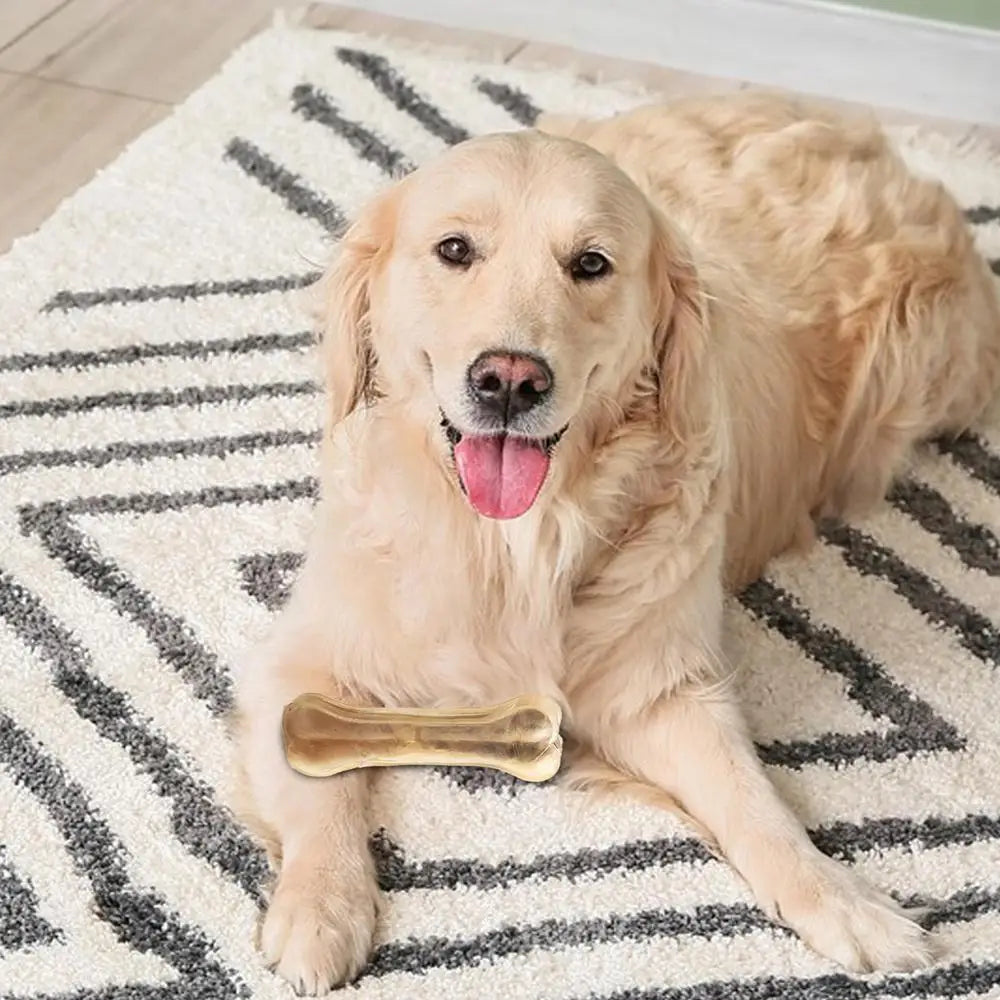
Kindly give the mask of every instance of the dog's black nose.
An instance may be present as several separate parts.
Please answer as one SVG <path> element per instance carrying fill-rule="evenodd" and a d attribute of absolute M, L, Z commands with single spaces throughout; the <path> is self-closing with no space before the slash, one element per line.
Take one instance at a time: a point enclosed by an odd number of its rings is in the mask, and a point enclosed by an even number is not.
<path fill-rule="evenodd" d="M 508 423 L 516 416 L 542 404 L 552 391 L 553 373 L 547 363 L 539 358 L 516 352 L 489 352 L 482 355 L 470 366 L 467 377 L 469 392 L 481 412 Z"/>

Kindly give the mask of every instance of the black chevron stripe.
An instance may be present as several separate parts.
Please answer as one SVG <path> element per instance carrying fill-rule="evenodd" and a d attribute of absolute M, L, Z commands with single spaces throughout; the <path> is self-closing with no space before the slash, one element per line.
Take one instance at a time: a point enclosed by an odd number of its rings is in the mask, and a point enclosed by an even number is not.
<path fill-rule="evenodd" d="M 314 500 L 318 493 L 318 482 L 313 476 L 273 483 L 261 483 L 244 486 L 217 486 L 171 492 L 145 492 L 123 495 L 105 494 L 97 496 L 84 496 L 61 500 L 50 505 L 26 505 L 21 508 L 22 529 L 31 531 L 32 519 L 47 506 L 54 506 L 66 514 L 103 514 L 119 512 L 146 513 L 185 509 L 192 506 L 214 507 L 227 504 L 259 504 L 277 500 Z"/>
<path fill-rule="evenodd" d="M 414 170 L 413 165 L 402 152 L 394 148 L 361 123 L 346 118 L 327 94 L 310 84 L 300 84 L 294 88 L 292 95 L 293 110 L 308 120 L 322 124 L 346 140 L 361 158 L 376 165 L 387 174 L 398 175 Z"/>
<path fill-rule="evenodd" d="M 490 80 L 482 77 L 477 77 L 474 82 L 477 90 L 498 105 L 506 110 L 516 121 L 527 127 L 533 127 L 541 113 L 540 109 L 534 104 L 530 97 L 520 89 L 504 83 Z"/>
<path fill-rule="evenodd" d="M 320 276 L 320 271 L 310 271 L 297 275 L 285 275 L 267 278 L 232 279 L 160 285 L 118 286 L 99 290 L 79 291 L 64 290 L 57 293 L 42 307 L 41 312 L 81 310 L 100 306 L 151 302 L 167 300 L 186 301 L 215 296 L 243 297 L 295 290 L 313 284 Z"/>
<path fill-rule="evenodd" d="M 510 925 L 470 937 L 455 939 L 435 937 L 383 944 L 377 948 L 361 979 L 403 972 L 418 974 L 437 968 L 456 969 L 474 966 L 512 956 L 528 954 L 537 950 L 562 950 L 572 948 L 591 948 L 602 943 L 668 937 L 736 937 L 758 929 L 774 928 L 761 911 L 744 904 L 695 906 L 691 911 L 658 909 L 574 920 L 550 919 L 526 926 Z"/>
<path fill-rule="evenodd" d="M 953 549 L 966 566 L 986 572 L 992 576 L 1000 576 L 1000 540 L 988 526 L 971 522 L 957 514 L 943 495 L 925 483 L 909 479 L 898 481 L 891 490 L 887 498 L 896 508 L 916 521 L 925 530 L 934 535 L 945 545 Z"/>
<path fill-rule="evenodd" d="M 259 503 L 277 499 L 313 499 L 317 482 L 309 478 L 290 482 L 237 488 L 214 488 L 170 494 L 106 495 L 22 506 L 19 513 L 22 533 L 37 537 L 48 554 L 62 564 L 85 587 L 112 604 L 119 613 L 141 627 L 162 661 L 172 667 L 215 714 L 224 714 L 231 706 L 231 680 L 212 652 L 183 620 L 165 610 L 77 527 L 72 518 L 79 513 L 145 513 L 224 504 Z M 35 618 L 40 621 L 44 610 L 36 602 Z M 63 631 L 62 640 L 72 643 L 72 637 Z"/>
<path fill-rule="evenodd" d="M 589 877 L 624 870 L 640 870 L 682 863 L 704 863 L 712 860 L 712 855 L 701 842 L 693 838 L 669 838 L 623 843 L 604 848 L 585 848 L 578 851 L 540 855 L 528 861 L 520 862 L 510 858 L 491 864 L 476 858 L 449 858 L 409 862 L 402 848 L 396 844 L 385 830 L 381 830 L 372 837 L 372 850 L 377 862 L 380 885 L 385 892 L 466 888 L 485 890 L 501 888 L 527 881 Z"/>
<path fill-rule="evenodd" d="M 412 861 L 384 828 L 373 836 L 371 843 L 382 889 L 388 892 L 468 888 L 483 891 L 506 888 L 523 882 L 601 877 L 619 871 L 639 871 L 679 864 L 701 864 L 713 861 L 713 856 L 698 838 L 689 837 L 629 841 L 602 848 L 585 847 L 577 851 L 542 854 L 521 862 L 511 858 L 492 863 L 473 857 L 446 858 Z M 1000 840 L 1000 816 L 973 814 L 955 818 L 934 816 L 920 820 L 909 817 L 887 817 L 854 823 L 839 821 L 808 831 L 814 843 L 826 854 L 847 861 L 868 853 L 911 848 L 918 843 L 923 850 Z"/>
<path fill-rule="evenodd" d="M 25 353 L 0 357 L 0 371 L 25 371 L 39 369 L 83 369 L 139 363 L 152 359 L 175 357 L 197 359 L 223 355 L 238 355 L 259 352 L 299 351 L 315 343 L 315 335 L 307 330 L 290 334 L 277 333 L 248 335 L 243 337 L 184 340 L 159 343 L 132 343 L 124 346 L 84 351 L 66 349 L 45 353 Z"/>
<path fill-rule="evenodd" d="M 893 751 L 911 754 L 921 751 L 957 751 L 965 748 L 965 741 L 953 726 L 937 714 L 930 706 L 889 676 L 884 667 L 829 625 L 814 623 L 806 609 L 789 593 L 765 577 L 743 590 L 738 596 L 741 604 L 755 617 L 795 644 L 815 662 L 846 680 L 848 696 L 874 717 L 887 719 L 895 725 L 897 732 L 887 734 L 888 744 L 882 742 L 884 738 L 874 733 L 856 747 L 857 757 L 890 760 Z M 837 734 L 830 734 L 815 741 L 816 749 L 812 760 L 844 764 L 852 758 L 841 755 L 854 744 Z M 773 763 L 785 763 L 782 757 L 783 744 L 778 744 L 776 753 L 767 746 L 758 748 L 764 760 Z M 792 760 L 802 759 L 805 751 L 799 750 Z"/>
<path fill-rule="evenodd" d="M 162 407 L 195 406 L 235 401 L 244 401 L 264 397 L 272 398 L 316 394 L 320 389 L 315 382 L 307 380 L 295 382 L 194 386 L 175 389 L 170 388 L 138 392 L 116 391 L 86 396 L 59 397 L 39 400 L 22 400 L 0 404 L 0 419 L 22 417 L 53 417 L 105 409 L 130 409 L 146 411 Z"/>
<path fill-rule="evenodd" d="M 131 461 L 141 463 L 161 458 L 179 458 L 195 456 L 222 457 L 232 454 L 257 452 L 265 449 L 316 444 L 320 439 L 319 431 L 295 431 L 279 430 L 232 436 L 216 435 L 200 438 L 153 441 L 118 441 L 106 445 L 76 449 L 60 449 L 29 451 L 0 456 L 0 475 L 16 474 L 35 468 L 51 468 L 69 466 L 81 466 L 97 468 L 116 462 Z"/>
<path fill-rule="evenodd" d="M 360 980 L 396 973 L 421 974 L 435 968 L 455 969 L 471 967 L 541 950 L 591 949 L 602 944 L 626 941 L 647 941 L 662 938 L 731 938 L 767 929 L 778 935 L 792 933 L 771 923 L 758 908 L 742 904 L 705 904 L 684 911 L 663 908 L 577 920 L 549 919 L 526 925 L 508 925 L 466 938 L 432 937 L 387 943 L 378 947 Z M 961 923 L 975 918 L 982 912 L 995 912 L 1000 894 L 986 894 L 985 899 L 970 896 L 965 889 L 952 897 L 932 903 L 938 923 Z M 782 981 L 792 992 L 775 994 L 778 998 L 791 995 L 811 998 L 842 996 L 832 992 L 813 992 L 819 979 L 792 979 Z M 864 991 L 858 997 L 884 997 L 885 981 L 858 980 L 843 973 L 823 978 L 833 982 L 858 983 Z M 965 963 L 917 975 L 948 977 L 952 983 L 969 968 Z M 901 984 L 900 996 L 908 996 L 913 976 L 889 981 Z M 709 984 L 700 984 L 669 995 L 687 998 Z M 1000 964 L 979 967 L 988 975 L 1000 982 Z M 924 994 L 918 986 L 913 995 L 940 996 L 930 989 Z M 615 997 L 647 996 L 636 991 L 628 991 Z M 937 980 L 928 978 L 928 987 L 936 986 Z"/>
<path fill-rule="evenodd" d="M 466 129 L 450 121 L 426 98 L 418 92 L 384 56 L 354 48 L 343 47 L 337 50 L 337 57 L 345 64 L 352 67 L 371 82 L 377 90 L 400 110 L 408 114 L 430 133 L 450 145 L 466 140 L 471 136 Z"/>
<path fill-rule="evenodd" d="M 234 973 L 220 965 L 215 956 L 213 944 L 201 930 L 185 925 L 157 894 L 137 889 L 129 879 L 127 851 L 89 801 L 83 788 L 66 777 L 60 766 L 5 714 L 0 713 L 0 758 L 16 780 L 45 807 L 61 834 L 75 870 L 91 884 L 94 915 L 107 925 L 118 940 L 139 951 L 155 954 L 181 975 L 161 996 L 175 1000 L 194 996 L 236 1000 L 247 992 Z M 144 984 L 130 984 L 100 992 L 108 1000 L 125 1000 L 145 995 Z"/>
<path fill-rule="evenodd" d="M 299 215 L 312 219 L 317 222 L 333 236 L 340 236 L 346 228 L 346 219 L 340 209 L 325 197 L 309 188 L 298 175 L 284 167 L 249 141 L 238 137 L 231 140 L 226 148 L 225 158 L 235 163 L 248 175 L 281 198 L 289 209 Z"/>
<path fill-rule="evenodd" d="M 112 603 L 119 613 L 143 626 L 160 659 L 187 681 L 193 692 L 217 714 L 223 714 L 231 708 L 231 682 L 215 655 L 195 637 L 191 629 L 180 619 L 158 608 L 150 595 L 134 584 L 116 564 L 103 556 L 92 542 L 73 524 L 69 515 L 58 503 L 49 503 L 36 508 L 21 510 L 22 530 L 39 538 L 48 554 L 59 561 L 83 584 Z"/>
<path fill-rule="evenodd" d="M 944 587 L 921 571 L 907 564 L 897 554 L 858 529 L 845 524 L 831 524 L 821 527 L 820 534 L 825 540 L 837 548 L 847 564 L 865 576 L 873 576 L 886 580 L 899 595 L 931 622 L 952 631 L 964 647 L 975 656 L 994 665 L 1000 665 L 1000 629 L 983 614 L 965 604 L 946 591 Z"/>
<path fill-rule="evenodd" d="M 5 573 L 0 573 L 0 616 L 27 647 L 37 650 L 52 672 L 52 682 L 82 717 L 92 724 L 101 737 L 121 745 L 138 769 L 148 774 L 158 793 L 172 802 L 171 822 L 178 839 L 196 856 L 204 859 L 258 900 L 268 869 L 263 855 L 216 802 L 212 790 L 192 777 L 169 742 L 140 721 L 128 696 L 104 683 L 94 675 L 87 652 L 32 592 Z M 13 729 L 0 734 L 0 754 L 13 752 L 7 741 L 21 739 Z M 100 840 L 94 840 L 92 857 L 99 857 Z"/>

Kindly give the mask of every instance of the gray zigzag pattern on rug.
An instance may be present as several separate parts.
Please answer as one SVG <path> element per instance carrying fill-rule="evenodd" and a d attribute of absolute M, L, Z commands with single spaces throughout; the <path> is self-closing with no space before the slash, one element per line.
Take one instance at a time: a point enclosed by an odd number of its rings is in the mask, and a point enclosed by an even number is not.
<path fill-rule="evenodd" d="M 135 710 L 126 694 L 101 681 L 94 673 L 87 653 L 32 592 L 5 574 L 0 574 L 0 616 L 28 648 L 35 650 L 52 671 L 52 684 L 64 695 L 79 715 L 93 725 L 98 735 L 124 748 L 136 767 L 148 775 L 158 793 L 173 804 L 171 817 L 174 834 L 194 855 L 203 858 L 245 890 L 252 898 L 257 899 L 266 876 L 266 861 L 246 833 L 235 825 L 228 813 L 217 805 L 213 791 L 192 777 L 174 746 L 145 723 Z"/>
<path fill-rule="evenodd" d="M 17 782 L 28 790 L 42 803 L 61 833 L 76 872 L 91 883 L 95 916 L 106 923 L 120 942 L 143 952 L 152 952 L 180 973 L 180 980 L 166 985 L 132 984 L 75 994 L 75 1000 L 134 1000 L 137 994 L 147 1000 L 226 1000 L 247 995 L 230 973 L 219 965 L 211 955 L 212 945 L 200 930 L 184 925 L 157 894 L 136 890 L 127 872 L 126 849 L 91 805 L 84 789 L 67 777 L 58 763 L 47 755 L 31 736 L 0 712 L 0 758 Z"/>

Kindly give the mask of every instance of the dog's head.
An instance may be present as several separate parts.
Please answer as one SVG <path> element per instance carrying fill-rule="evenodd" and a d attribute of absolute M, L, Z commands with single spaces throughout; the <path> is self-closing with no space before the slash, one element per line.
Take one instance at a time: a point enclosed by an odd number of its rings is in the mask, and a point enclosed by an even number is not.
<path fill-rule="evenodd" d="M 476 511 L 493 518 L 517 517 L 530 508 L 542 488 L 563 434 L 609 411 L 622 412 L 642 385 L 653 397 L 666 426 L 680 426 L 686 389 L 704 346 L 703 306 L 695 273 L 674 232 L 631 180 L 603 155 L 583 144 L 533 131 L 489 136 L 465 142 L 396 184 L 368 206 L 346 234 L 330 274 L 325 353 L 332 420 L 339 421 L 360 404 L 384 396 L 402 403 L 414 418 L 439 428 L 442 452 L 453 457 L 457 478 Z"/>

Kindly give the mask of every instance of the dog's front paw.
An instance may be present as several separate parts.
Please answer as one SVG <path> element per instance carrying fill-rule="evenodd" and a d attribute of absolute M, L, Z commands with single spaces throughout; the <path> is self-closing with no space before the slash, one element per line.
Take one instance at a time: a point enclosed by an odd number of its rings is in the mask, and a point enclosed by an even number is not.
<path fill-rule="evenodd" d="M 778 918 L 800 935 L 814 950 L 854 972 L 891 971 L 909 971 L 926 966 L 934 960 L 931 936 L 920 927 L 905 910 L 887 895 L 877 890 L 859 875 L 825 857 L 820 863 L 811 866 L 776 901 Z"/>
<path fill-rule="evenodd" d="M 260 947 L 267 962 L 301 994 L 321 995 L 355 977 L 364 965 L 371 951 L 376 915 L 376 889 L 374 882 L 342 883 L 331 873 L 286 871 L 281 875 L 261 927 Z"/>

